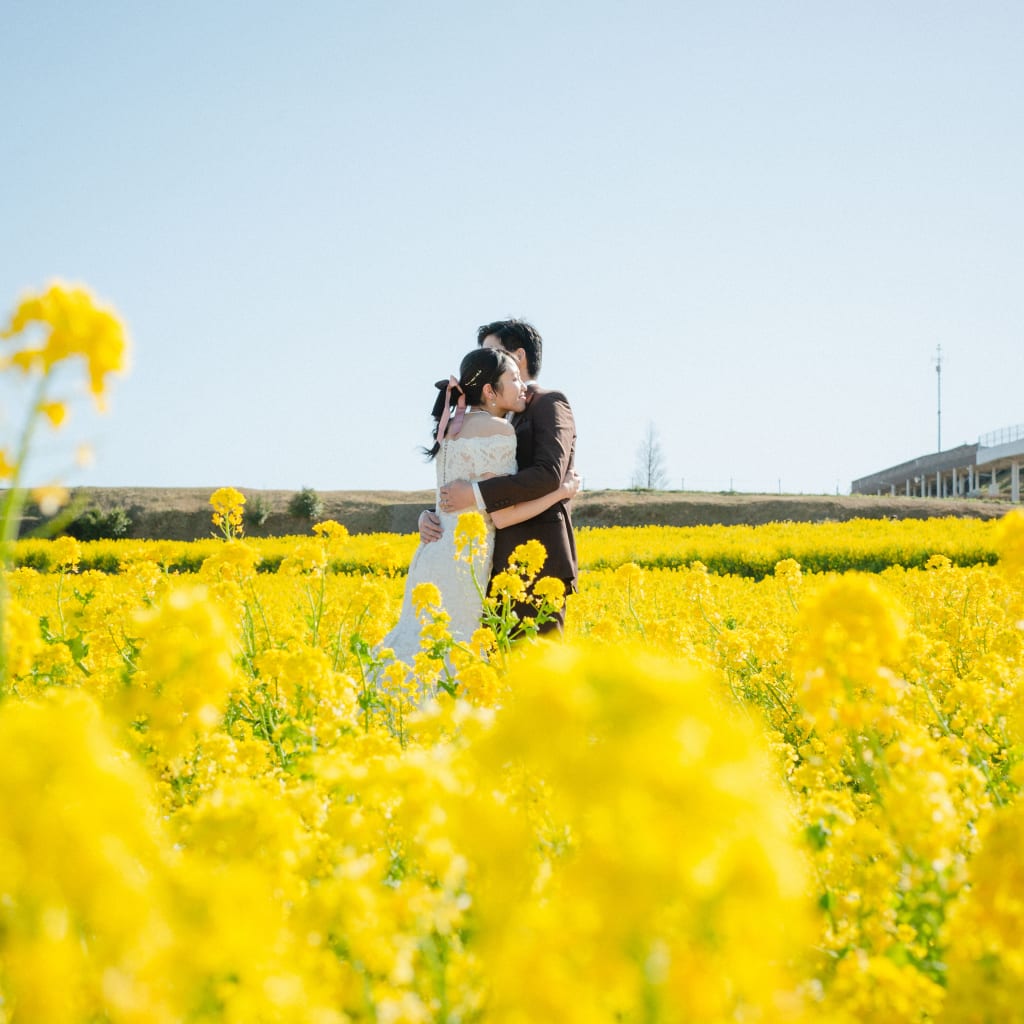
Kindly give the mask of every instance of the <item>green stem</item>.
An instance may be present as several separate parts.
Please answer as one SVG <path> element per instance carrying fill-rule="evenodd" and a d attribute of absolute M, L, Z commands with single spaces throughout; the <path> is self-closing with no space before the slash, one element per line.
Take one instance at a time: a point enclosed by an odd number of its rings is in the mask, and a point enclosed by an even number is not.
<path fill-rule="evenodd" d="M 21 476 L 38 420 L 38 411 L 45 397 L 48 375 L 44 374 L 40 379 L 28 411 L 17 446 L 13 463 L 14 473 L 0 509 L 0 700 L 5 695 L 7 688 L 7 653 L 3 626 L 8 598 L 6 573 L 13 560 L 13 547 L 19 531 L 22 513 L 25 503 L 25 492 L 21 485 Z"/>
<path fill-rule="evenodd" d="M 638 614 L 635 609 L 632 598 L 632 584 L 627 582 L 626 598 L 627 608 L 639 631 L 642 638 L 646 641 L 646 633 L 642 622 Z"/>

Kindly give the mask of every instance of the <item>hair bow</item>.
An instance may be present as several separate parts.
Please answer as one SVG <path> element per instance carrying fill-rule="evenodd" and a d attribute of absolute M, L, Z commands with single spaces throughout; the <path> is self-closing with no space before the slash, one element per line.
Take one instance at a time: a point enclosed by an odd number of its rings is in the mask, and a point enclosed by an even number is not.
<path fill-rule="evenodd" d="M 447 382 L 438 382 L 437 388 L 444 387 L 445 391 L 444 407 L 439 421 L 436 438 L 439 443 L 444 439 L 451 415 L 452 399 L 453 390 L 457 392 L 456 409 L 454 417 L 451 421 L 452 429 L 451 439 L 457 438 L 461 430 L 466 406 L 466 400 L 464 392 L 454 376 L 450 376 Z"/>

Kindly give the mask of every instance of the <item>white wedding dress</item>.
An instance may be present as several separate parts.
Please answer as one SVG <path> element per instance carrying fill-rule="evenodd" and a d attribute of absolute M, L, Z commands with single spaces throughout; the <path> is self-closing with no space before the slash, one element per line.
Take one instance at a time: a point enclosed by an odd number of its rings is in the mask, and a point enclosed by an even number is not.
<path fill-rule="evenodd" d="M 440 512 L 443 533 L 438 541 L 420 544 L 411 560 L 399 622 L 381 643 L 380 648 L 391 648 L 397 660 L 410 664 L 420 648 L 421 625 L 416 616 L 412 604 L 412 590 L 421 583 L 430 582 L 439 588 L 444 609 L 450 617 L 449 630 L 455 642 L 466 642 L 480 625 L 482 608 L 481 590 L 486 590 L 492 565 L 494 542 L 494 528 L 486 514 L 487 536 L 485 551 L 471 564 L 458 558 L 455 546 L 455 531 L 459 514 Z M 455 480 L 475 480 L 487 475 L 507 475 L 517 472 L 515 434 L 499 434 L 483 437 L 444 439 L 436 458 L 437 486 L 437 506 L 440 486 Z"/>

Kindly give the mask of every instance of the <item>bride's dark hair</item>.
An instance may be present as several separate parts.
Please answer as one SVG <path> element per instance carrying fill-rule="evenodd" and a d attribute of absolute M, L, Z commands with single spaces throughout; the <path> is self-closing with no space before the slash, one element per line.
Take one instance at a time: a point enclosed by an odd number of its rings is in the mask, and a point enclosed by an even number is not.
<path fill-rule="evenodd" d="M 509 369 L 515 367 L 515 363 L 506 352 L 489 348 L 478 348 L 467 354 L 461 362 L 458 383 L 449 388 L 450 380 L 438 381 L 435 385 L 438 391 L 431 414 L 435 422 L 433 431 L 434 443 L 432 447 L 424 450 L 428 460 L 433 459 L 440 449 L 439 426 L 447 404 L 449 415 L 454 414 L 460 397 L 464 396 L 466 405 L 481 405 L 484 386 L 488 384 L 497 389 L 502 375 Z"/>

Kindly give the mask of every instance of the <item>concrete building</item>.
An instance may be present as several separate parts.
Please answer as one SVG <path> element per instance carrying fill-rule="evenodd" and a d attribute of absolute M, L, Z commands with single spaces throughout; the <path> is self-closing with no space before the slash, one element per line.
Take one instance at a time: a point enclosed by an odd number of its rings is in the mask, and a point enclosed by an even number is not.
<path fill-rule="evenodd" d="M 1021 499 L 1020 469 L 1024 461 L 1024 423 L 983 435 L 976 444 L 966 444 L 953 449 L 922 456 L 853 481 L 851 485 L 851 493 L 933 497 L 1008 496 L 1012 502 L 1019 503 Z"/>
<path fill-rule="evenodd" d="M 997 494 L 1002 493 L 1000 481 L 1005 479 L 1011 499 L 1014 503 L 1019 503 L 1021 499 L 1020 471 L 1024 458 L 1024 423 L 989 433 L 980 437 L 976 461 L 978 472 L 987 474 L 990 484 L 990 493 Z"/>

